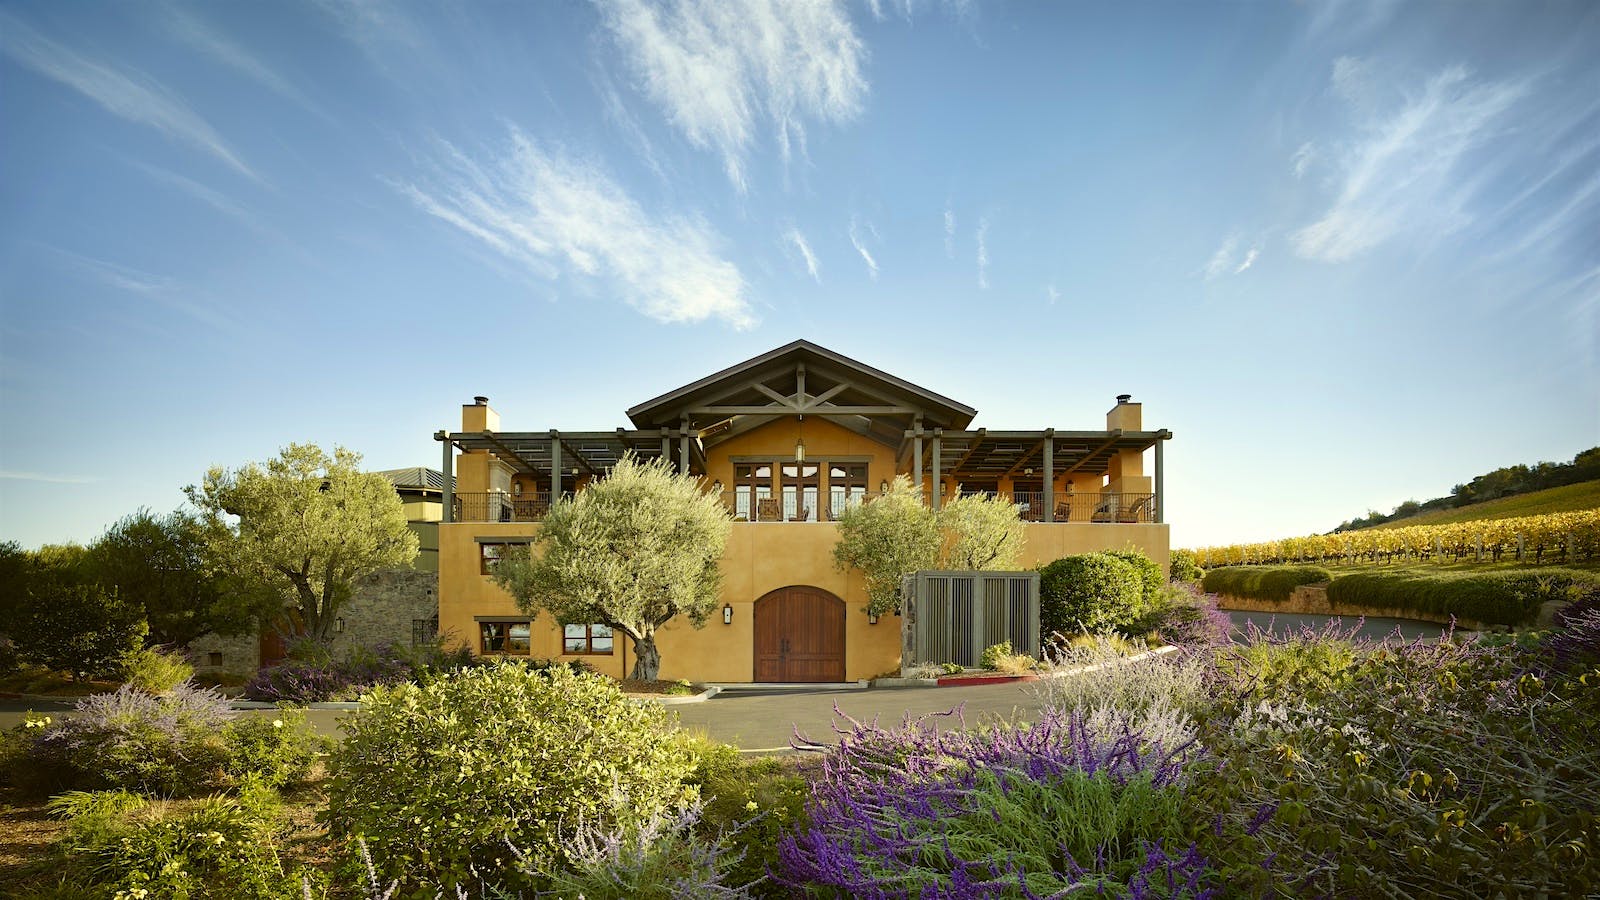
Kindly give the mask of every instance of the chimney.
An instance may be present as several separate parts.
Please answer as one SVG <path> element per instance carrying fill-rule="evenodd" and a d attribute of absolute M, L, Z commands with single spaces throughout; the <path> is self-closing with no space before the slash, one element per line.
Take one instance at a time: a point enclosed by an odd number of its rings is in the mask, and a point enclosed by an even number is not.
<path fill-rule="evenodd" d="M 1118 394 L 1116 398 L 1116 404 L 1106 415 L 1107 430 L 1142 431 L 1142 409 L 1141 404 L 1132 402 L 1132 394 Z"/>
<path fill-rule="evenodd" d="M 488 404 L 487 396 L 478 395 L 473 398 L 474 403 L 463 406 L 462 415 L 462 432 L 475 432 L 498 431 L 500 426 L 499 415 Z"/>

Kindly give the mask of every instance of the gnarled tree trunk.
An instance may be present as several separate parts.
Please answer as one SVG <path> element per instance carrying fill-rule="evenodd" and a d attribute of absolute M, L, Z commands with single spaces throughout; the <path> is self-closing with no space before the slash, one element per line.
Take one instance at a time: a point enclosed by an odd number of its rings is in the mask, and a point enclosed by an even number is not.
<path fill-rule="evenodd" d="M 655 680 L 658 676 L 660 661 L 660 656 L 655 643 L 653 630 L 633 638 L 635 657 L 635 662 L 630 677 L 642 680 Z"/>

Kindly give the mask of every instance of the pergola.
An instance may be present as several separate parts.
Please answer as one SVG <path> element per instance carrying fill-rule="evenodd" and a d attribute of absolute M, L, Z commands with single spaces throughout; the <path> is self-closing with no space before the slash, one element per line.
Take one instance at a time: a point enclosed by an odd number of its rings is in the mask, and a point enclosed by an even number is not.
<path fill-rule="evenodd" d="M 1010 431 L 968 430 L 976 409 L 802 339 L 735 365 L 633 407 L 626 414 L 635 427 L 607 432 L 517 432 L 435 433 L 435 439 L 444 443 L 445 521 L 452 521 L 453 451 L 489 451 L 522 473 L 550 479 L 555 493 L 564 474 L 598 476 L 629 452 L 642 459 L 673 459 L 681 472 L 704 474 L 706 449 L 782 417 L 822 417 L 893 449 L 899 470 L 910 471 L 919 487 L 931 473 L 933 506 L 940 505 L 943 477 L 983 483 L 1033 470 L 1044 484 L 1044 521 L 1051 521 L 1051 483 L 1057 474 L 1105 475 L 1116 453 L 1155 448 L 1155 493 L 1162 495 L 1162 443 L 1172 436 L 1169 431 Z"/>

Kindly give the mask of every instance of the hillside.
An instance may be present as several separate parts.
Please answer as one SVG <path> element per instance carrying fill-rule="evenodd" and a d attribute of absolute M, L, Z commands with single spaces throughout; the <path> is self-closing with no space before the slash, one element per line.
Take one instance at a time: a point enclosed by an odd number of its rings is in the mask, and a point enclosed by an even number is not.
<path fill-rule="evenodd" d="M 1384 523 L 1365 530 L 1378 530 L 1519 517 L 1600 508 L 1600 479 L 1476 503 L 1464 507 L 1429 511 L 1421 514 Z"/>

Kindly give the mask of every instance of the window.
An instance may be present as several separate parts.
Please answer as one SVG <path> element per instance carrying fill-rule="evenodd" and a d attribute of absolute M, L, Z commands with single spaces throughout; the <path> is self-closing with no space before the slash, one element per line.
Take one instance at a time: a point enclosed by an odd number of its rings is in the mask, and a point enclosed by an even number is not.
<path fill-rule="evenodd" d="M 789 463 L 781 466 L 783 518 L 787 520 L 816 521 L 818 512 L 817 503 L 820 486 L 820 465 L 815 463 Z"/>
<path fill-rule="evenodd" d="M 219 651 L 212 651 L 208 653 L 208 660 L 207 665 L 213 667 L 221 667 L 223 664 L 223 653 Z"/>
<path fill-rule="evenodd" d="M 438 631 L 438 622 L 436 617 L 424 619 L 412 619 L 412 646 L 416 647 L 431 643 L 436 638 Z"/>
<path fill-rule="evenodd" d="M 747 521 L 757 521 L 760 515 L 761 501 L 770 499 L 772 495 L 772 466 L 768 464 L 755 464 L 751 465 L 736 465 L 735 470 L 735 517 Z"/>
<path fill-rule="evenodd" d="M 480 653 L 487 654 L 529 655 L 531 648 L 531 629 L 529 621 L 506 621 L 480 621 Z"/>
<path fill-rule="evenodd" d="M 864 502 L 867 489 L 867 467 L 866 463 L 852 464 L 833 463 L 829 468 L 829 499 L 830 519 L 837 519 L 847 506 Z"/>
<path fill-rule="evenodd" d="M 496 565 L 504 556 L 510 548 L 525 545 L 528 541 L 492 541 L 480 540 L 480 572 L 484 575 L 492 575 Z"/>
<path fill-rule="evenodd" d="M 614 641 L 611 627 L 601 624 L 569 624 L 564 626 L 564 654 L 571 655 L 583 654 L 598 655 L 609 655 L 613 653 Z"/>

